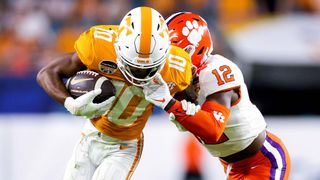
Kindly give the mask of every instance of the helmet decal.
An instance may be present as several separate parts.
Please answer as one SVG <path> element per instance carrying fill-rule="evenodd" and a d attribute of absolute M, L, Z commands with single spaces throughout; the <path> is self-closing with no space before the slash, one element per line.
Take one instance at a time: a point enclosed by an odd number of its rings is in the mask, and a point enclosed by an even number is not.
<path fill-rule="evenodd" d="M 212 51 L 212 42 L 211 37 L 206 21 L 198 15 L 190 12 L 180 12 L 170 16 L 166 21 L 169 29 L 170 43 L 183 49 L 190 54 L 192 61 L 193 65 L 197 67 L 204 63 L 207 57 Z"/>
<path fill-rule="evenodd" d="M 117 42 L 115 43 L 115 47 L 117 55 L 117 63 L 122 74 L 132 83 L 140 85 L 149 81 L 154 78 L 155 74 L 160 71 L 169 53 L 170 42 L 169 40 L 168 29 L 164 19 L 157 11 L 149 7 L 137 7 L 128 12 L 119 25 Z M 145 77 L 140 75 L 144 73 L 148 74 Z M 141 71 L 142 68 L 145 71 Z"/>
<path fill-rule="evenodd" d="M 138 53 L 146 58 L 148 58 L 150 53 L 151 40 L 152 36 L 152 12 L 151 8 L 143 7 L 141 9 L 141 30 L 140 43 L 140 47 Z"/>

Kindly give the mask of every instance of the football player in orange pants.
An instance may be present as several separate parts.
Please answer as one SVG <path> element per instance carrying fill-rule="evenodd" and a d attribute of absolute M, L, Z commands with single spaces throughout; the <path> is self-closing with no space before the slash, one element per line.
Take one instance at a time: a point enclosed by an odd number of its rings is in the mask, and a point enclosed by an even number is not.
<path fill-rule="evenodd" d="M 143 129 L 153 110 L 153 105 L 144 98 L 142 86 L 154 78 L 157 73 L 161 74 L 170 87 L 170 91 L 172 95 L 185 89 L 191 83 L 191 58 L 183 49 L 170 45 L 167 26 L 162 16 L 154 9 L 147 7 L 138 7 L 128 12 L 124 17 L 119 26 L 115 25 L 104 25 L 94 26 L 82 33 L 75 43 L 75 52 L 59 57 L 40 70 L 37 77 L 38 82 L 51 97 L 63 105 L 72 115 L 84 116 L 89 119 L 83 129 L 81 137 L 75 148 L 65 173 L 64 180 L 129 180 L 139 162 L 143 148 Z M 96 89 L 75 99 L 70 96 L 61 79 L 69 77 L 83 69 L 88 69 L 101 74 L 111 80 L 116 90 L 115 96 L 101 103 L 95 105 L 92 101 L 102 90 Z"/>
<path fill-rule="evenodd" d="M 144 86 L 144 91 L 146 99 L 168 112 L 179 129 L 185 129 L 191 132 L 206 148 L 214 157 L 219 157 L 228 179 L 263 180 L 287 180 L 289 177 L 291 166 L 290 156 L 284 144 L 278 137 L 267 130 L 267 126 L 264 118 L 259 110 L 255 105 L 251 103 L 246 85 L 241 71 L 238 66 L 226 58 L 220 55 L 211 55 L 212 49 L 212 43 L 210 33 L 205 20 L 196 14 L 188 12 L 181 12 L 170 16 L 166 21 L 168 25 L 170 38 L 172 44 L 182 48 L 191 55 L 193 66 L 197 68 L 194 78 L 194 88 L 199 94 L 198 100 L 201 106 L 188 102 L 184 100 L 180 102 L 170 96 L 167 85 L 163 81 L 161 76 L 157 76 L 153 82 Z M 166 104 L 157 101 L 159 98 L 164 99 Z"/>

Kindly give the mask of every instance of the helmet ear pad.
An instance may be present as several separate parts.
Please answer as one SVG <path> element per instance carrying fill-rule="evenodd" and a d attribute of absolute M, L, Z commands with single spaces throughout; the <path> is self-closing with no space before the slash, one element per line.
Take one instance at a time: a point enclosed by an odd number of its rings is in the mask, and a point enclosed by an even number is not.
<path fill-rule="evenodd" d="M 153 9 L 148 7 L 137 7 L 128 12 L 126 16 L 122 20 L 119 26 L 118 33 L 118 38 L 115 44 L 115 48 L 117 55 L 117 60 L 119 68 L 128 81 L 136 85 L 141 86 L 152 79 L 161 68 L 163 64 L 164 64 L 169 53 L 170 44 L 167 25 L 160 13 Z"/>
<path fill-rule="evenodd" d="M 203 64 L 207 57 L 211 53 L 213 49 L 211 36 L 206 21 L 199 15 L 194 13 L 188 12 L 180 12 L 170 16 L 170 17 L 165 20 L 167 24 L 169 29 L 169 36 L 171 44 L 179 47 L 187 51 L 191 56 L 192 61 L 193 65 L 199 68 L 200 65 Z"/>

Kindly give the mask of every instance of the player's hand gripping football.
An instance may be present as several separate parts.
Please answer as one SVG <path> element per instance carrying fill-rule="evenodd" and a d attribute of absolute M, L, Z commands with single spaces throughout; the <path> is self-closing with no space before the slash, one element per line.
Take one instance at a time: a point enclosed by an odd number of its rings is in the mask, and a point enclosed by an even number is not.
<path fill-rule="evenodd" d="M 84 116 L 89 119 L 101 116 L 103 114 L 110 108 L 115 98 L 115 96 L 113 96 L 106 100 L 100 103 L 93 103 L 93 99 L 98 95 L 101 93 L 101 89 L 95 89 L 91 91 L 83 95 L 82 95 L 75 99 L 71 97 L 67 97 L 64 103 L 65 108 L 72 114 L 78 116 Z"/>
<path fill-rule="evenodd" d="M 170 91 L 166 83 L 162 78 L 160 74 L 157 74 L 153 80 L 152 80 L 148 83 L 144 85 L 143 90 L 146 100 L 157 106 L 162 108 L 163 110 L 173 97 L 170 95 Z"/>

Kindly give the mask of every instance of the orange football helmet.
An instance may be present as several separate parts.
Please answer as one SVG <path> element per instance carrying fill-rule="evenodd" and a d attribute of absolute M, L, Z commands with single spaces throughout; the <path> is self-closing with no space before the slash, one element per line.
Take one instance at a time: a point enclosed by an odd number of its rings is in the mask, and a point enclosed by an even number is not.
<path fill-rule="evenodd" d="M 199 15 L 194 13 L 188 12 L 180 12 L 172 15 L 165 20 L 168 26 L 169 32 L 169 37 L 172 45 L 178 46 L 188 52 L 191 56 L 192 64 L 198 68 L 202 65 L 212 51 L 213 50 L 211 37 L 206 21 Z"/>

